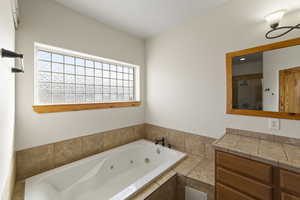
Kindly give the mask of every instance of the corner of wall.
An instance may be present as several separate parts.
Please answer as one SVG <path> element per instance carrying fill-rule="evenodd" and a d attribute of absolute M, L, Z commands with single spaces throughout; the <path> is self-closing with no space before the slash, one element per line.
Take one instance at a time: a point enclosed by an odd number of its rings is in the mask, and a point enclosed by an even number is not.
<path fill-rule="evenodd" d="M 6 178 L 6 179 L 3 192 L 1 198 L 1 200 L 12 200 L 13 198 L 14 189 L 16 180 L 16 156 L 15 151 L 12 157 L 10 167 L 10 171 Z"/>

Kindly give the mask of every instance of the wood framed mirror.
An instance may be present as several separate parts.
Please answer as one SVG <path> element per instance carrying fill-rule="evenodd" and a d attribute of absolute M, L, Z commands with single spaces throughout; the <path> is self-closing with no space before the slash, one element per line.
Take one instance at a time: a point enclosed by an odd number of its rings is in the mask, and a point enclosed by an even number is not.
<path fill-rule="evenodd" d="M 245 115 L 276 118 L 291 119 L 300 120 L 300 38 L 293 39 L 284 41 L 256 47 L 229 53 L 226 54 L 226 68 L 227 90 L 227 106 L 226 113 L 230 114 Z"/>

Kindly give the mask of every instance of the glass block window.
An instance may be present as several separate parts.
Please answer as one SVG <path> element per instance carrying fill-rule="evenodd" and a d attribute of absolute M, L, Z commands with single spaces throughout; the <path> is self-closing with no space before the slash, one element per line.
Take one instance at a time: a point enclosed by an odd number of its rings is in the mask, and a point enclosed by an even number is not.
<path fill-rule="evenodd" d="M 135 86 L 136 80 L 136 66 L 128 64 L 121 64 L 117 62 L 108 62 L 101 59 L 97 59 L 93 56 L 89 57 L 80 56 L 72 53 L 62 52 L 57 52 L 50 49 L 44 49 L 36 48 L 36 100 L 38 105 L 69 104 L 102 103 L 111 102 L 121 102 L 136 101 Z"/>

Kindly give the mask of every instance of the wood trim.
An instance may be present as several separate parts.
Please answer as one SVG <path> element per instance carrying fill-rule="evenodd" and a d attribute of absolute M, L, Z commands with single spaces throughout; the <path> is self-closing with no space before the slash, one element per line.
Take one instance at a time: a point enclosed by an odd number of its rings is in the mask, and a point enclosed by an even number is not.
<path fill-rule="evenodd" d="M 124 102 L 104 103 L 84 104 L 71 104 L 51 105 L 38 105 L 32 106 L 34 111 L 37 113 L 50 113 L 61 112 L 76 111 L 85 110 L 100 109 L 115 108 L 130 107 L 134 107 L 142 105 L 140 101 L 135 101 L 133 102 Z"/>
<path fill-rule="evenodd" d="M 276 118 L 289 119 L 296 120 L 300 120 L 300 114 L 293 113 L 275 112 L 267 111 L 249 110 L 233 109 L 229 109 L 229 111 L 227 111 L 227 114 L 244 115 L 250 116 L 265 117 Z"/>
<path fill-rule="evenodd" d="M 295 46 L 300 44 L 300 37 L 298 38 L 292 39 L 279 42 L 263 45 L 251 48 L 246 49 L 233 52 L 226 53 L 231 57 L 238 56 L 241 56 L 247 54 L 251 54 L 260 52 L 273 50 L 288 47 Z"/>
<path fill-rule="evenodd" d="M 227 84 L 226 82 L 227 90 L 227 113 L 230 113 L 233 109 L 232 110 L 233 104 L 233 88 L 232 71 L 232 56 L 229 55 L 231 54 L 227 54 L 226 57 L 226 76 Z"/>
<path fill-rule="evenodd" d="M 284 86 L 285 78 L 285 72 L 284 70 L 280 70 L 279 73 L 279 111 L 282 112 L 285 110 L 285 104 L 284 106 L 285 98 L 285 87 L 282 86 Z"/>
<path fill-rule="evenodd" d="M 287 119 L 300 120 L 300 114 L 293 113 L 275 112 L 266 111 L 252 110 L 246 110 L 234 109 L 232 108 L 233 100 L 232 88 L 233 88 L 232 66 L 232 58 L 235 56 L 241 56 L 247 54 L 251 54 L 260 52 L 264 51 L 268 51 L 292 46 L 300 45 L 300 38 L 296 38 L 294 39 L 288 40 L 260 46 L 243 50 L 232 52 L 226 54 L 226 77 L 227 83 L 226 81 L 227 90 L 226 88 L 227 93 L 226 114 L 244 115 L 253 116 L 263 117 L 280 118 Z"/>

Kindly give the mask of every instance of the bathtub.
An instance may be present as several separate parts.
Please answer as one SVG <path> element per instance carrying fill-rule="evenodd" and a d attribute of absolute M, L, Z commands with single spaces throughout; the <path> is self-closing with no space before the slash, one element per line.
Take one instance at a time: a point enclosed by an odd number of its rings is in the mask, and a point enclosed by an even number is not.
<path fill-rule="evenodd" d="M 145 140 L 140 140 L 118 147 L 84 159 L 66 165 L 26 179 L 25 184 L 25 200 L 109 200 L 119 200 L 128 199 L 164 172 L 170 168 L 186 156 L 185 154 L 153 143 Z"/>

